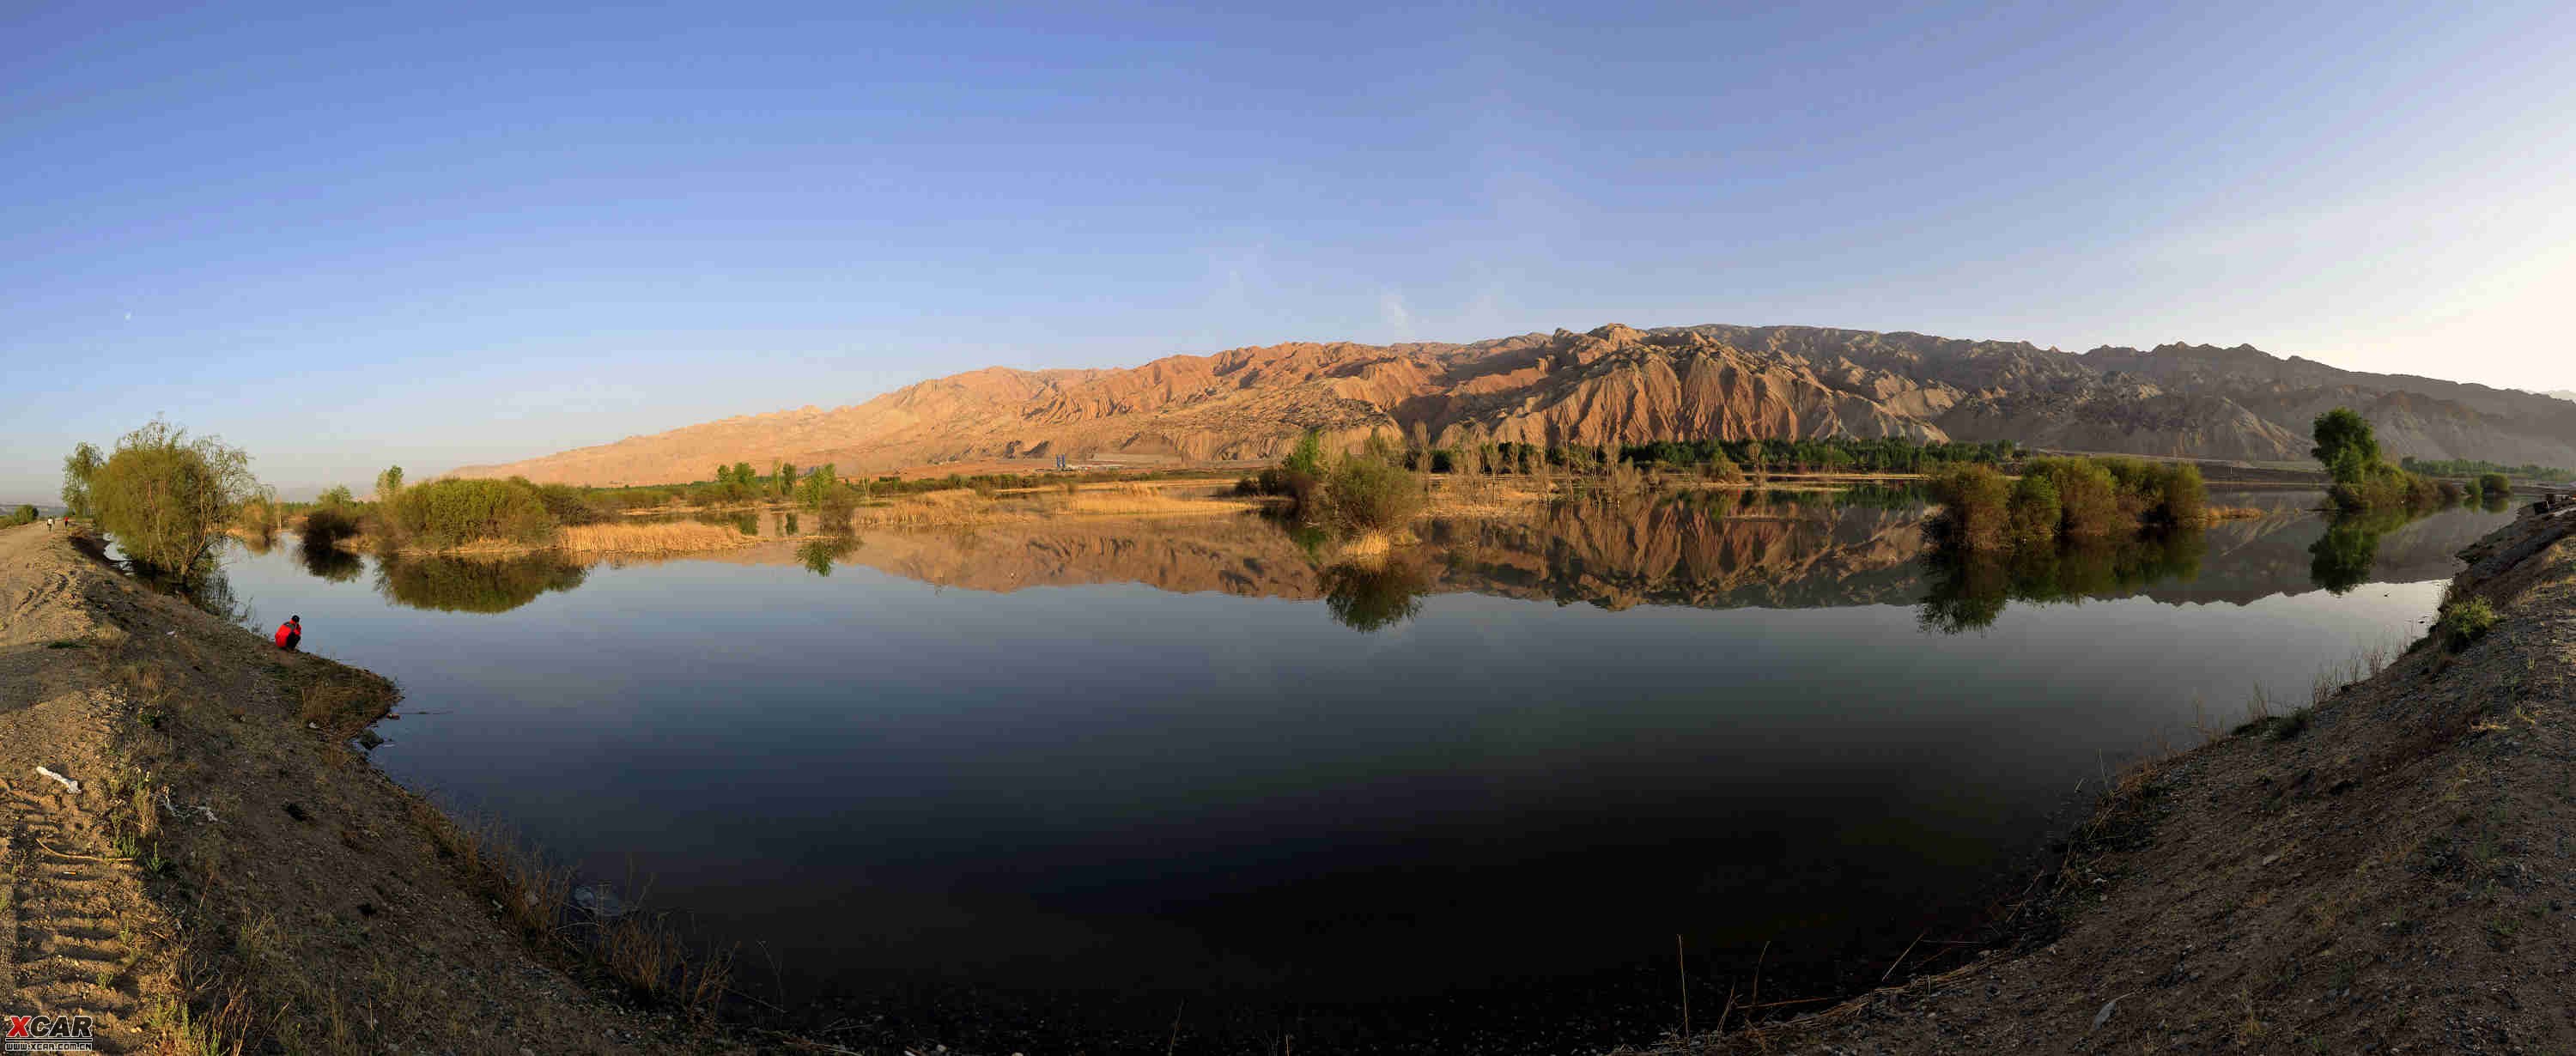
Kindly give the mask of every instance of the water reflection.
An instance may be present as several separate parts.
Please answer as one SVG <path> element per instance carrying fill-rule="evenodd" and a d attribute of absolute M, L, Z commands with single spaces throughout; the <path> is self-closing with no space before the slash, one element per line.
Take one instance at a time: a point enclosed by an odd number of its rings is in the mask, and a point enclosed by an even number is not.
<path fill-rule="evenodd" d="M 1504 519 L 1427 521 L 1415 527 L 1419 540 L 1362 563 L 1346 562 L 1341 541 L 1320 530 L 1251 516 L 1158 521 L 1061 519 L 982 525 L 973 530 L 884 531 L 868 538 L 796 539 L 795 513 L 714 514 L 715 522 L 778 540 L 719 554 L 621 558 L 619 563 L 712 562 L 798 566 L 821 578 L 849 564 L 940 586 L 1003 593 L 1034 587 L 1134 583 L 1173 593 L 1211 592 L 1323 602 L 1329 618 L 1362 631 L 1384 630 L 1415 616 L 1431 594 L 1468 593 L 1622 610 L 1638 606 L 1800 609 L 1879 605 L 1910 606 L 1927 632 L 1952 633 L 1988 626 L 2012 604 L 2052 604 L 2129 595 L 2172 603 L 2234 603 L 2323 589 L 2341 593 L 2364 581 L 2418 581 L 2448 576 L 2455 552 L 2496 524 L 2496 516 L 2468 506 L 2421 516 L 2385 512 L 2328 520 L 2309 512 L 2321 497 L 2300 491 L 2235 494 L 2225 502 L 2266 508 L 2266 517 L 1996 558 L 1939 554 L 1921 535 L 1926 509 L 1910 489 L 1881 488 L 1852 492 L 1696 492 L 1563 502 Z M 448 611 L 501 612 L 582 583 L 581 567 L 551 554 L 507 559 L 399 558 L 378 569 L 379 589 L 397 603 Z M 328 546 L 302 545 L 295 552 L 306 572 L 333 581 L 353 580 L 365 567 L 359 557 Z"/>
<path fill-rule="evenodd" d="M 1433 585 L 1431 577 L 1409 558 L 1398 557 L 1378 560 L 1348 561 L 1327 567 L 1322 574 L 1326 605 L 1336 622 L 1366 634 L 1392 627 L 1418 614 L 1422 606 L 1421 598 Z"/>
<path fill-rule="evenodd" d="M 829 577 L 835 564 L 857 550 L 860 542 L 854 537 L 842 536 L 811 541 L 798 545 L 795 552 L 797 561 L 816 576 Z M 793 531 L 793 518 L 791 514 L 789 532 Z"/>
<path fill-rule="evenodd" d="M 2048 813 L 2109 758 L 2189 727 L 2189 700 L 2297 687 L 2362 644 L 2418 633 L 2462 547 L 2498 523 L 2479 509 L 2450 510 L 2379 532 L 2367 558 L 2374 589 L 2327 597 L 2310 552 L 2328 530 L 2313 493 L 2271 499 L 2279 515 L 2009 564 L 1926 562 L 1919 505 L 1807 497 L 1649 496 L 1418 525 L 1419 543 L 1349 562 L 1346 543 L 1249 517 L 1005 522 L 957 531 L 875 531 L 861 544 L 771 537 L 714 553 L 577 568 L 550 559 L 389 563 L 375 592 L 305 576 L 293 554 L 231 558 L 235 581 L 266 610 L 303 613 L 331 654 L 397 678 L 426 709 L 378 759 L 401 780 L 455 791 L 598 874 L 656 876 L 662 903 L 706 924 L 709 941 L 778 950 L 780 1005 L 845 993 L 851 1016 L 979 1052 L 1037 1051 L 1047 1039 L 1092 1051 L 1161 1050 L 1182 997 L 1193 1024 L 1245 1024 L 1204 1051 L 1268 1049 L 1254 1028 L 1287 1021 L 1334 1052 L 1474 1052 L 1497 1023 L 1544 1051 L 1597 1051 L 1650 1036 L 1672 1002 L 1671 935 L 1689 933 L 1696 978 L 1762 974 L 1798 997 L 1878 983 L 1885 961 L 1939 915 L 1986 905 L 1990 878 L 2060 825 Z M 1994 619 L 2013 604 L 2053 605 L 2045 619 Z"/>
<path fill-rule="evenodd" d="M 364 562 L 358 555 L 339 548 L 327 539 L 316 535 L 306 535 L 299 539 L 296 552 L 301 565 L 309 574 L 334 582 L 345 582 L 357 578 L 364 570 Z"/>
<path fill-rule="evenodd" d="M 587 569 L 548 551 L 529 555 L 496 559 L 416 556 L 379 558 L 375 586 L 379 595 L 406 607 L 452 612 L 499 613 L 518 608 L 549 591 L 569 591 L 584 583 Z"/>
<path fill-rule="evenodd" d="M 1923 559 L 1929 587 L 1918 609 L 1918 624 L 1928 630 L 1948 634 L 1987 627 L 2003 612 L 2008 601 L 2049 604 L 2134 595 L 2164 581 L 2189 582 L 2198 577 L 2208 546 L 2204 530 L 2190 529 L 2103 540 L 2071 540 L 2052 547 L 2021 548 L 2002 555 L 1934 547 Z"/>

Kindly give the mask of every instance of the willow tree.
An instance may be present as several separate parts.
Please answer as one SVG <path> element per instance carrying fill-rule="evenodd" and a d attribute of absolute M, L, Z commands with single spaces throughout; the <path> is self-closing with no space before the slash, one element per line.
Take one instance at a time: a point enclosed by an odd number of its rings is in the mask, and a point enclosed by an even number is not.
<path fill-rule="evenodd" d="M 60 493 L 69 516 L 86 519 L 95 516 L 92 483 L 106 459 L 94 445 L 83 442 L 76 444 L 73 452 L 64 459 L 64 483 Z"/>
<path fill-rule="evenodd" d="M 249 455 L 212 437 L 190 438 L 185 431 L 158 419 L 122 438 L 88 481 L 88 493 L 99 526 L 113 537 L 135 563 L 162 574 L 191 579 L 210 568 L 212 555 L 239 503 L 257 491 L 249 469 Z"/>

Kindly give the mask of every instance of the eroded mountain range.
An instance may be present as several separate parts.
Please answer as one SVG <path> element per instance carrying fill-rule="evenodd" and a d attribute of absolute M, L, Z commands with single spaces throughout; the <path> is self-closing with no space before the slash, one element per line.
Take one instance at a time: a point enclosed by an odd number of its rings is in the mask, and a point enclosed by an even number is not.
<path fill-rule="evenodd" d="M 2243 346 L 2104 347 L 2076 355 L 2029 344 L 1823 328 L 1710 325 L 1642 330 L 1614 324 L 1583 333 L 1532 334 L 1468 344 L 1295 343 L 1162 358 L 1134 368 L 1028 371 L 992 367 L 919 383 L 849 407 L 801 409 L 731 418 L 502 465 L 461 467 L 456 474 L 597 485 L 705 480 L 719 463 L 836 463 L 845 473 L 994 458 L 1212 462 L 1277 458 L 1305 429 L 1320 429 L 1335 446 L 1357 445 L 1374 431 L 1398 439 L 1419 429 L 1441 445 L 1470 440 L 1599 445 L 1696 438 L 1747 439 L 1895 436 L 1924 440 L 2009 440 L 2054 449 L 2254 461 L 2305 461 L 2308 424 L 2321 411 L 2350 405 L 2371 420 L 2391 455 L 2576 466 L 2576 404 L 2545 395 L 2414 376 L 2356 372 Z"/>

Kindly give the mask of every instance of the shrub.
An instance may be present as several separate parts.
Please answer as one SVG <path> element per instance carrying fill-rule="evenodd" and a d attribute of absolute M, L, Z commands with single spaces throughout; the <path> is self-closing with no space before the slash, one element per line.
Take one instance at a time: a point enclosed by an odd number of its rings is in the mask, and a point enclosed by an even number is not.
<path fill-rule="evenodd" d="M 0 525 L 12 527 L 31 523 L 38 519 L 40 515 L 36 508 L 31 504 L 22 504 L 9 514 L 5 520 L 0 520 Z"/>
<path fill-rule="evenodd" d="M 2478 597 L 2461 601 L 2445 607 L 2437 625 L 2448 647 L 2454 651 L 2464 648 L 2490 631 L 2500 621 L 2500 617 L 2486 598 Z"/>
<path fill-rule="evenodd" d="M 2010 542 L 2017 546 L 2038 546 L 2053 543 L 2059 532 L 2062 514 L 2059 496 L 2049 477 L 2037 474 L 2023 476 L 2013 484 L 2008 501 L 2008 534 Z"/>
<path fill-rule="evenodd" d="M 1931 479 L 1932 494 L 1943 506 L 1943 511 L 1931 524 L 1950 542 L 1968 549 L 1992 549 L 2008 540 L 2009 489 L 2002 475 L 1991 466 L 1979 464 L 1953 466 Z"/>
<path fill-rule="evenodd" d="M 2120 506 L 2128 518 L 2139 522 L 2169 526 L 2201 524 L 2206 520 L 2206 484 L 2198 467 L 2184 463 L 2159 462 L 2135 458 L 2095 459 L 2109 472 L 2118 489 Z"/>
<path fill-rule="evenodd" d="M 447 548 L 483 539 L 499 539 L 528 544 L 550 542 L 558 526 L 537 488 L 522 481 L 444 479 L 404 489 L 390 512 L 391 522 L 433 549 Z"/>
<path fill-rule="evenodd" d="M 586 490 L 563 484 L 532 485 L 547 512 L 560 525 L 577 525 L 597 523 L 607 519 L 607 515 L 597 506 Z"/>
<path fill-rule="evenodd" d="M 2499 495 L 2510 494 L 2511 484 L 2508 477 L 2499 473 L 2486 473 L 2477 477 L 2477 488 L 2484 495 Z"/>
<path fill-rule="evenodd" d="M 115 537 L 131 559 L 150 570 L 188 580 L 204 570 L 238 503 L 256 488 L 248 470 L 249 455 L 212 437 L 189 439 L 184 431 L 157 420 L 120 439 L 115 449 L 87 480 L 87 500 L 95 506 L 99 526 Z"/>
<path fill-rule="evenodd" d="M 2121 511 L 2118 486 L 2106 466 L 2090 459 L 2043 458 L 2031 460 L 2024 468 L 2024 474 L 2046 477 L 2055 488 L 2061 510 L 2060 535 L 2084 537 L 2106 535 L 2129 527 Z"/>
<path fill-rule="evenodd" d="M 1352 531 L 1392 531 L 1407 527 L 1423 505 L 1422 486 L 1415 474 L 1387 462 L 1365 457 L 1345 457 L 1336 462 L 1321 487 L 1331 520 Z"/>
<path fill-rule="evenodd" d="M 2335 483 L 2328 491 L 2330 500 L 2337 509 L 2348 512 L 2373 509 L 2400 508 L 2426 509 L 2442 504 L 2445 494 L 2438 484 L 2428 479 L 2381 463 L 2364 472 L 2357 479 Z"/>
<path fill-rule="evenodd" d="M 1268 496 L 1284 496 L 1294 499 L 1296 508 L 1303 509 L 1315 499 L 1319 482 L 1315 476 L 1282 467 L 1269 467 L 1237 484 L 1239 492 L 1248 483 L 1252 491 L 1246 493 Z"/>
<path fill-rule="evenodd" d="M 847 535 L 855 532 L 854 517 L 858 494 L 852 487 L 836 483 L 821 492 L 815 507 L 823 530 L 830 535 Z"/>

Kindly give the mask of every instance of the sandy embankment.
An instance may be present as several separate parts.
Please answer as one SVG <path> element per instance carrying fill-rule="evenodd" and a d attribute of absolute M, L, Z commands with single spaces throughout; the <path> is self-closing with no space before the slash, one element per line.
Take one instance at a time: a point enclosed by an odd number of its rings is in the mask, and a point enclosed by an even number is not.
<path fill-rule="evenodd" d="M 1702 1019 L 1699 1036 L 1652 1052 L 1994 1053 L 1999 1052 L 2543 1052 L 2576 1050 L 2576 783 L 2576 510 L 2526 515 L 2467 549 L 2451 598 L 2487 600 L 2503 619 L 2483 635 L 2457 644 L 2437 629 L 2366 680 L 2321 690 L 2312 706 L 2133 769 L 2063 849 L 2061 866 L 2035 883 L 2019 946 L 1807 1016 L 1747 1031 L 1740 1008 L 1720 1036 Z"/>
<path fill-rule="evenodd" d="M 313 655 L 280 653 L 254 633 L 137 586 L 40 524 L 0 531 L 0 789 L 6 865 L 9 1011 L 94 1016 L 102 1051 L 195 1051 L 189 1039 L 248 1039 L 247 1051 L 627 1052 L 740 1049 L 671 1013 L 635 1010 L 601 997 L 577 959 L 540 952 L 463 871 L 447 820 L 375 769 L 348 743 L 395 699 L 385 680 Z M 328 652 L 330 628 L 315 626 L 309 645 Z M 77 783 L 77 790 L 36 773 L 40 765 Z"/>

